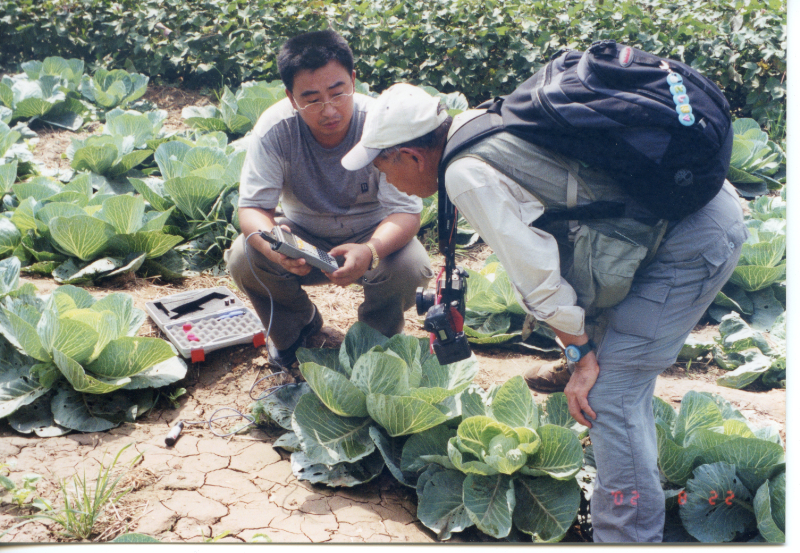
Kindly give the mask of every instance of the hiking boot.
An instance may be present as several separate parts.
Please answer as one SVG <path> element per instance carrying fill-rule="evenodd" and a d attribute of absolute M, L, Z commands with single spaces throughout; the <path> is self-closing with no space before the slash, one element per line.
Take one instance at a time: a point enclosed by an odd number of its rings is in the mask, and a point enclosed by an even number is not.
<path fill-rule="evenodd" d="M 297 359 L 296 354 L 297 349 L 305 346 L 308 338 L 320 331 L 323 325 L 323 319 L 318 309 L 314 305 L 315 313 L 311 321 L 301 329 L 299 336 L 293 344 L 287 348 L 282 350 L 278 350 L 270 339 L 268 346 L 268 352 L 271 360 L 285 369 L 290 368 Z"/>
<path fill-rule="evenodd" d="M 542 361 L 538 362 L 530 369 L 524 373 L 523 377 L 529 388 L 537 392 L 546 393 L 563 392 L 571 376 L 566 363 L 563 359 L 556 361 Z"/>

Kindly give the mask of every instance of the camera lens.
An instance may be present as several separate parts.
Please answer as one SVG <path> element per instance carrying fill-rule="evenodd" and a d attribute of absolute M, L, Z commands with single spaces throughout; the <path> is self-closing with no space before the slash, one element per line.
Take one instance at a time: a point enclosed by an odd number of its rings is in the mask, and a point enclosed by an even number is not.
<path fill-rule="evenodd" d="M 426 289 L 422 287 L 418 287 L 416 291 L 416 306 L 418 315 L 424 315 L 435 303 L 435 291 L 431 289 Z"/>

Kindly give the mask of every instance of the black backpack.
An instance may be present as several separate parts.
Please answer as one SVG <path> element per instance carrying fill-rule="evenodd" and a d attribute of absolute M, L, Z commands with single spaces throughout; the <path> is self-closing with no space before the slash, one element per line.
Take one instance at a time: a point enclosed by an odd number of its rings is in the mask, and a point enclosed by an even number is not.
<path fill-rule="evenodd" d="M 586 52 L 569 51 L 549 62 L 509 95 L 481 104 L 490 113 L 482 131 L 448 144 L 442 162 L 442 170 L 459 150 L 494 132 L 507 131 L 535 144 L 607 171 L 632 196 L 659 218 L 677 220 L 700 209 L 718 193 L 726 177 L 731 155 L 733 135 L 729 104 L 720 90 L 714 83 L 683 63 L 665 59 L 611 40 L 595 42 Z"/>

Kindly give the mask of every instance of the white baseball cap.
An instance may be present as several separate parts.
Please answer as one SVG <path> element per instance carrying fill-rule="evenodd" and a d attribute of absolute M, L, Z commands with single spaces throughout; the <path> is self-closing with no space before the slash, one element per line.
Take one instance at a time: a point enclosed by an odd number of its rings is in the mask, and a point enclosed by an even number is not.
<path fill-rule="evenodd" d="M 439 100 L 418 87 L 407 83 L 398 83 L 385 90 L 370 107 L 366 117 L 360 142 L 344 156 L 341 163 L 346 169 L 353 171 L 363 168 L 374 160 L 382 150 L 423 136 L 436 129 L 447 119 L 448 115 L 445 110 L 438 113 Z"/>

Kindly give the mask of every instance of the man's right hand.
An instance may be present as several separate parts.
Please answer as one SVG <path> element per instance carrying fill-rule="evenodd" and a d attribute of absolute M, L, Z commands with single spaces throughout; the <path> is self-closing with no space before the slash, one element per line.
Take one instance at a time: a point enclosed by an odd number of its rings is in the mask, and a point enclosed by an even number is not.
<path fill-rule="evenodd" d="M 599 375 L 600 369 L 595 352 L 591 351 L 577 362 L 569 381 L 564 390 L 567 399 L 569 412 L 576 421 L 585 426 L 592 428 L 592 424 L 589 419 L 596 419 L 596 414 L 589 405 L 588 396 Z M 589 341 L 588 335 L 584 332 L 580 335 L 573 335 L 555 328 L 554 330 L 563 348 L 572 345 L 583 345 Z"/>
<path fill-rule="evenodd" d="M 279 265 L 288 271 L 299 276 L 306 276 L 313 268 L 302 259 L 292 259 L 271 249 L 270 243 L 254 235 L 249 242 L 249 246 L 254 247 L 270 261 Z M 242 232 L 246 237 L 255 232 L 264 231 L 269 232 L 275 225 L 275 209 L 264 210 L 257 208 L 239 208 L 239 215 Z M 290 231 L 289 226 L 281 225 L 283 229 Z"/>
<path fill-rule="evenodd" d="M 585 426 L 592 428 L 589 418 L 596 419 L 596 414 L 589 405 L 588 396 L 598 377 L 600 369 L 594 352 L 591 352 L 578 362 L 572 375 L 564 390 L 568 403 L 569 412 L 576 421 Z"/>
<path fill-rule="evenodd" d="M 271 261 L 280 265 L 286 270 L 299 276 L 305 276 L 311 271 L 312 266 L 307 263 L 305 259 L 297 259 L 291 258 L 281 253 L 275 251 L 270 248 L 267 257 Z M 281 225 L 281 228 L 291 233 L 291 229 L 285 225 Z"/>
<path fill-rule="evenodd" d="M 276 252 L 272 252 L 275 253 L 277 258 L 271 260 L 276 263 L 280 264 L 284 269 L 299 276 L 305 276 L 311 271 L 312 267 L 307 263 L 305 259 L 296 259 L 290 258 L 282 254 Z"/>

